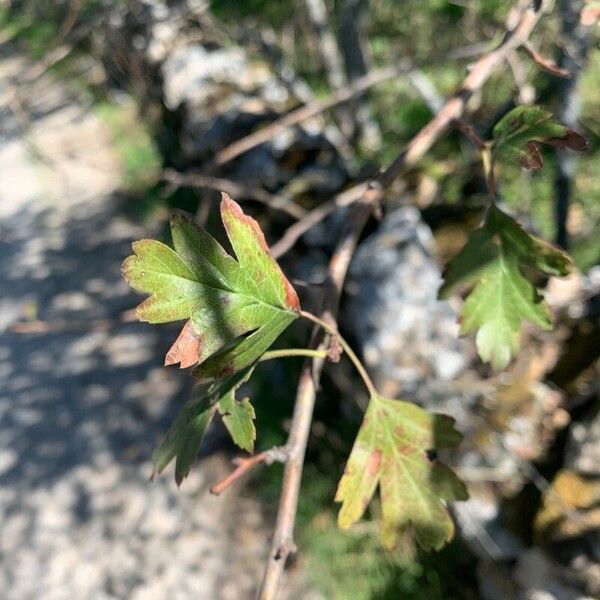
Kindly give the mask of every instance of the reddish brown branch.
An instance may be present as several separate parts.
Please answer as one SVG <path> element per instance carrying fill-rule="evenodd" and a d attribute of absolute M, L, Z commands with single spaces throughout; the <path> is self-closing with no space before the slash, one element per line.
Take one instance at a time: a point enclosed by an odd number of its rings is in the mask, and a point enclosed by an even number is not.
<path fill-rule="evenodd" d="M 466 137 L 470 140 L 477 150 L 482 150 L 485 146 L 485 141 L 472 126 L 467 122 L 462 119 L 456 119 L 454 123 L 455 128 L 459 131 Z"/>
<path fill-rule="evenodd" d="M 568 78 L 572 77 L 572 73 L 568 69 L 560 67 L 551 59 L 547 58 L 542 55 L 529 43 L 525 43 L 522 47 L 536 64 L 541 68 L 556 76 L 564 78 Z"/>
<path fill-rule="evenodd" d="M 275 462 L 286 462 L 288 454 L 286 447 L 275 447 L 270 449 L 249 457 L 236 457 L 232 462 L 237 466 L 230 474 L 210 488 L 211 494 L 219 495 L 244 475 L 248 471 L 258 464 L 265 464 L 269 465 Z"/>
<path fill-rule="evenodd" d="M 381 200 L 385 189 L 399 177 L 405 168 L 419 161 L 453 121 L 460 118 L 470 97 L 483 86 L 495 69 L 503 63 L 508 53 L 525 43 L 541 15 L 533 10 L 525 10 L 515 28 L 507 34 L 499 47 L 483 57 L 474 64 L 458 92 L 449 99 L 437 114 L 405 147 L 391 165 L 369 184 L 349 215 L 346 227 L 338 242 L 329 264 L 329 277 L 331 289 L 325 291 L 323 308 L 320 317 L 334 323 L 340 295 L 350 262 L 362 231 L 373 209 Z M 278 512 L 271 550 L 259 596 L 259 600 L 275 600 L 287 557 L 294 549 L 293 536 L 304 458 L 318 385 L 324 362 L 321 358 L 305 362 L 300 378 L 288 442 L 289 457 L 286 463 Z M 323 345 L 324 338 L 323 333 L 315 332 L 312 347 Z"/>

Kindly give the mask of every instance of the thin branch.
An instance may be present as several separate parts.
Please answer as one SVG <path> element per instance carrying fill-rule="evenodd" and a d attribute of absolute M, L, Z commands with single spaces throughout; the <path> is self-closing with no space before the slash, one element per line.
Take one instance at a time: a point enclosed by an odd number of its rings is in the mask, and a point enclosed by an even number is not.
<path fill-rule="evenodd" d="M 523 12 L 514 30 L 508 33 L 499 47 L 484 56 L 474 64 L 458 92 L 449 99 L 439 112 L 405 147 L 391 165 L 369 184 L 351 212 L 330 261 L 328 270 L 331 289 L 324 292 L 324 303 L 320 318 L 335 327 L 335 318 L 341 293 L 348 269 L 362 231 L 372 211 L 383 197 L 384 189 L 394 182 L 406 168 L 420 160 L 454 120 L 461 118 L 470 97 L 483 86 L 490 76 L 505 60 L 508 53 L 525 42 L 541 16 L 539 12 L 529 9 Z M 259 596 L 259 600 L 275 600 L 287 557 L 294 549 L 293 535 L 299 495 L 303 464 L 318 385 L 324 364 L 324 359 L 306 360 L 300 377 L 288 441 L 289 458 L 285 466 L 280 501 L 271 550 Z M 316 331 L 311 347 L 317 348 L 323 344 L 325 336 Z"/>
<path fill-rule="evenodd" d="M 285 463 L 288 457 L 288 452 L 286 447 L 274 447 L 270 449 L 249 457 L 236 457 L 232 462 L 237 466 L 234 470 L 222 480 L 215 484 L 210 488 L 210 492 L 215 495 L 219 495 L 223 492 L 239 479 L 248 471 L 258 464 L 263 464 L 270 465 L 276 462 Z"/>
<path fill-rule="evenodd" d="M 8 326 L 9 331 L 19 334 L 43 334 L 60 332 L 79 331 L 90 331 L 105 330 L 113 328 L 121 324 L 137 321 L 134 310 L 129 310 L 121 313 L 117 318 L 80 320 L 61 320 L 49 321 L 37 320 L 18 321 L 13 323 Z"/>
<path fill-rule="evenodd" d="M 364 366 L 351 347 L 341 335 L 336 327 L 331 325 L 330 324 L 309 312 L 301 310 L 299 315 L 315 323 L 321 327 L 331 336 L 336 338 L 350 359 L 363 381 L 371 396 L 377 395 L 377 391 L 374 384 Z"/>
<path fill-rule="evenodd" d="M 481 151 L 485 147 L 486 143 L 485 141 L 474 128 L 471 124 L 462 119 L 456 119 L 454 123 L 455 128 L 459 131 L 466 137 L 467 137 L 477 150 Z"/>
<path fill-rule="evenodd" d="M 543 56 L 534 48 L 530 42 L 526 42 L 522 47 L 536 64 L 541 68 L 558 77 L 564 78 L 568 78 L 572 77 L 572 73 L 569 69 L 561 67 L 551 59 Z"/>
<path fill-rule="evenodd" d="M 362 183 L 343 192 L 334 199 L 316 208 L 289 228 L 272 248 L 273 256 L 279 257 L 288 252 L 302 235 L 333 212 L 337 207 L 350 204 L 360 199 L 374 198 L 373 204 L 378 203 L 383 194 L 377 190 L 388 187 L 406 166 L 411 166 L 421 159 L 449 125 L 460 120 L 467 104 L 473 93 L 482 87 L 489 77 L 504 61 L 508 53 L 525 42 L 539 19 L 540 15 L 531 10 L 527 10 L 513 31 L 508 33 L 498 48 L 480 58 L 472 67 L 459 90 L 449 99 L 429 123 L 417 133 L 389 167 L 370 183 Z M 411 71 L 408 67 L 405 72 Z"/>
<path fill-rule="evenodd" d="M 518 104 L 532 104 L 535 100 L 536 91 L 533 85 L 529 82 L 526 71 L 516 51 L 512 51 L 507 56 L 507 62 L 510 68 L 518 93 Z"/>
<path fill-rule="evenodd" d="M 160 178 L 164 181 L 180 187 L 185 186 L 211 189 L 225 192 L 234 197 L 254 200 L 262 203 L 270 208 L 282 211 L 298 220 L 306 215 L 307 211 L 290 199 L 280 195 L 271 194 L 260 188 L 250 188 L 231 180 L 198 173 L 181 173 L 172 169 L 165 169 Z"/>
<path fill-rule="evenodd" d="M 374 69 L 348 86 L 341 87 L 324 100 L 312 102 L 301 106 L 268 125 L 229 145 L 217 153 L 214 159 L 214 166 L 220 166 L 233 160 L 242 154 L 261 144 L 269 141 L 275 136 L 285 130 L 341 104 L 360 96 L 372 87 L 401 75 L 409 73 L 415 68 L 412 62 L 404 57 L 396 61 L 398 66 Z M 483 49 L 489 47 L 489 41 L 450 52 L 445 58 L 450 60 L 467 58 L 474 55 L 480 54 Z"/>
<path fill-rule="evenodd" d="M 364 193 L 367 189 L 368 183 L 364 182 L 344 191 L 339 194 L 332 199 L 318 206 L 304 216 L 286 230 L 278 241 L 271 246 L 271 252 L 275 258 L 279 258 L 291 249 L 302 235 L 329 216 L 335 209 L 350 205 L 358 200 Z"/>
<path fill-rule="evenodd" d="M 353 84 L 338 89 L 323 101 L 316 101 L 293 110 L 281 118 L 241 139 L 234 142 L 216 154 L 214 164 L 218 166 L 228 163 L 242 154 L 263 143 L 270 141 L 273 137 L 289 128 L 318 115 L 361 94 L 368 89 L 373 86 L 393 78 L 410 70 L 411 65 L 403 62 L 397 67 L 389 67 L 377 69 L 358 79 Z"/>

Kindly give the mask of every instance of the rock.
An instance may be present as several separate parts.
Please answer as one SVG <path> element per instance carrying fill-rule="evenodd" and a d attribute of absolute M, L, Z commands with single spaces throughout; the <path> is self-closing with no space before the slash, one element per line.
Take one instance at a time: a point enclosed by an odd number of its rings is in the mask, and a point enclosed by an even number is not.
<path fill-rule="evenodd" d="M 468 364 L 468 350 L 464 340 L 459 339 L 456 314 L 448 302 L 437 300 L 437 291 L 441 282 L 440 270 L 433 256 L 434 246 L 431 230 L 422 220 L 417 209 L 403 206 L 386 215 L 376 232 L 361 244 L 352 262 L 348 286 L 347 320 L 362 349 L 364 358 L 382 393 L 392 397 L 400 390 L 423 400 L 427 393 L 425 383 L 440 379 L 449 380 L 457 376 Z"/>
<path fill-rule="evenodd" d="M 531 549 L 521 555 L 515 570 L 515 579 L 520 588 L 519 598 L 526 600 L 593 600 L 593 598 L 573 587 L 561 577 L 562 569 L 548 556 L 539 549 Z"/>
<path fill-rule="evenodd" d="M 600 411 L 596 411 L 595 415 L 591 417 L 588 421 L 574 423 L 570 429 L 565 461 L 567 467 L 585 475 L 600 477 Z"/>

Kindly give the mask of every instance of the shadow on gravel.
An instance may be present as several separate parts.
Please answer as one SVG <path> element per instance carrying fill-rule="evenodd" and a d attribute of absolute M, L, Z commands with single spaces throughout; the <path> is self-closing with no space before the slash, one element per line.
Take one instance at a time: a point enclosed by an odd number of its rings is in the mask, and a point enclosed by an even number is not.
<path fill-rule="evenodd" d="M 3 221 L 0 245 L 0 301 L 2 334 L 0 338 L 0 450 L 4 457 L 0 465 L 0 486 L 16 486 L 23 491 L 52 483 L 75 466 L 87 464 L 100 468 L 111 462 L 134 464 L 148 463 L 152 450 L 189 394 L 191 376 L 162 366 L 164 353 L 176 335 L 177 325 L 158 328 L 135 322 L 122 322 L 123 315 L 141 300 L 130 292 L 120 275 L 120 263 L 131 251 L 131 240 L 144 233 L 119 215 L 121 199 L 114 197 L 105 200 L 100 208 L 83 203 L 62 223 L 54 211 L 33 214 L 29 209 Z M 21 331 L 14 331 L 15 320 L 21 322 Z M 26 316 L 36 317 L 27 325 Z M 80 516 L 85 515 L 85 507 L 81 505 Z"/>

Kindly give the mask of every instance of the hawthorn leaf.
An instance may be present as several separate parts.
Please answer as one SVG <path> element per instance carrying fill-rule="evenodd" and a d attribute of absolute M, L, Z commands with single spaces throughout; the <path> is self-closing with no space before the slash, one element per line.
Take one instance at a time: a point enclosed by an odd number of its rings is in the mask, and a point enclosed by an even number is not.
<path fill-rule="evenodd" d="M 151 324 L 188 319 L 166 357 L 165 364 L 180 364 L 182 369 L 200 363 L 195 373 L 200 380 L 226 376 L 253 364 L 297 316 L 300 309 L 298 296 L 270 252 L 258 223 L 250 217 L 228 195 L 224 194 L 220 207 L 222 220 L 236 258 L 230 256 L 212 236 L 182 216 L 174 216 L 170 222 L 174 249 L 156 240 L 142 240 L 133 244 L 134 254 L 123 262 L 123 275 L 133 288 L 150 296 L 135 309 L 138 318 Z"/>
<path fill-rule="evenodd" d="M 454 525 L 444 502 L 467 499 L 468 494 L 465 486 L 449 468 L 428 457 L 429 451 L 456 446 L 463 436 L 454 428 L 454 420 L 448 416 L 430 413 L 411 403 L 373 395 L 370 401 L 337 490 L 335 500 L 342 503 L 338 516 L 338 523 L 341 528 L 349 528 L 361 518 L 379 486 L 382 508 L 382 540 L 389 549 L 395 548 L 398 535 L 410 528 L 420 546 L 425 549 L 439 549 L 453 537 Z"/>
<path fill-rule="evenodd" d="M 544 275 L 565 276 L 570 272 L 572 264 L 569 256 L 557 248 L 526 232 L 516 221 L 496 207 L 492 206 L 482 227 L 473 232 L 464 248 L 448 265 L 444 283 L 439 292 L 439 298 L 445 298 L 462 288 L 474 286 L 461 309 L 461 334 L 476 333 L 476 344 L 480 357 L 497 369 L 505 368 L 519 348 L 522 323 L 525 319 L 547 330 L 552 327 L 551 315 L 540 291 L 524 274 L 523 268 L 528 267 Z"/>
<path fill-rule="evenodd" d="M 176 458 L 175 479 L 178 486 L 187 475 L 197 457 L 202 440 L 217 410 L 224 416 L 223 420 L 235 443 L 245 450 L 252 451 L 255 437 L 254 421 L 254 411 L 248 400 L 244 399 L 240 404 L 235 398 L 235 392 L 252 374 L 254 365 L 223 380 L 213 383 L 200 383 L 194 390 L 190 399 L 179 413 L 161 444 L 153 453 L 154 473 L 161 473 L 172 460 Z"/>
<path fill-rule="evenodd" d="M 516 162 L 523 167 L 530 170 L 537 170 L 543 167 L 543 160 L 540 149 L 540 143 L 584 153 L 587 149 L 587 142 L 581 135 L 556 121 L 552 117 L 551 113 L 537 106 L 519 106 L 507 113 L 495 126 L 493 130 L 492 155 L 497 159 Z"/>
<path fill-rule="evenodd" d="M 235 387 L 221 397 L 218 402 L 218 409 L 223 421 L 233 440 L 236 445 L 250 453 L 254 452 L 254 443 L 256 439 L 256 431 L 254 423 L 255 415 L 254 409 L 248 398 L 244 398 L 239 402 L 235 397 L 235 390 L 244 382 L 248 380 L 254 368 L 255 367 L 251 367 Z"/>

